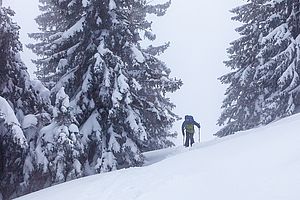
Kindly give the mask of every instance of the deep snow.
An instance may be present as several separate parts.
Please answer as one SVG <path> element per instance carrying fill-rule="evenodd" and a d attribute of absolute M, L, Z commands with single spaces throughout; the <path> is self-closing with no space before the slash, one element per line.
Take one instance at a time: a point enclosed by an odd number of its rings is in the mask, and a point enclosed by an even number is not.
<path fill-rule="evenodd" d="M 221 200 L 300 200 L 300 115 L 295 115 L 264 127 L 258 128 L 221 139 L 217 139 L 200 144 L 196 144 L 193 148 L 178 147 L 151 152 L 145 154 L 147 160 L 145 166 L 140 168 L 131 168 L 83 178 L 59 185 L 19 198 L 19 200 L 122 200 L 183 200 L 188 199 Z"/>

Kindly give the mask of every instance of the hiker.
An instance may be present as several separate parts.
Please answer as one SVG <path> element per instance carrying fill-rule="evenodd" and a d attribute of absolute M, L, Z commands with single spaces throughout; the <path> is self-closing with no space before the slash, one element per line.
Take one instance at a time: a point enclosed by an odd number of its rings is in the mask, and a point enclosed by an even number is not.
<path fill-rule="evenodd" d="M 200 124 L 194 121 L 193 116 L 187 115 L 185 116 L 185 120 L 182 125 L 182 130 L 183 138 L 186 134 L 186 139 L 184 145 L 185 147 L 189 147 L 189 143 L 191 147 L 194 142 L 194 135 L 195 129 L 194 131 L 194 126 L 197 126 L 199 129 L 200 131 Z M 200 138 L 200 135 L 199 136 Z"/>

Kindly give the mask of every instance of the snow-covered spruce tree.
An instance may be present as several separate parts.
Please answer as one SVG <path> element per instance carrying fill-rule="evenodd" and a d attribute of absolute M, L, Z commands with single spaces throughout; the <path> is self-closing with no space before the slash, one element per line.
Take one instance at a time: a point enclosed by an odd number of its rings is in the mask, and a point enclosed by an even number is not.
<path fill-rule="evenodd" d="M 32 62 L 36 63 L 37 69 L 38 69 L 36 73 L 38 77 L 48 88 L 52 88 L 70 68 L 69 59 L 75 59 L 74 57 L 78 56 L 75 51 L 78 47 L 79 36 L 76 35 L 81 33 L 82 24 L 84 21 L 84 16 L 82 1 L 80 0 L 63 0 L 59 1 L 51 0 L 40 0 L 40 10 L 44 13 L 36 18 L 36 21 L 39 25 L 41 32 L 39 33 L 30 34 L 31 37 L 40 41 L 40 43 L 33 45 L 28 45 L 41 59 Z M 77 82 L 75 87 L 79 87 Z M 55 95 L 53 95 L 53 99 L 55 100 Z M 79 63 L 76 63 L 77 66 Z"/>
<path fill-rule="evenodd" d="M 26 155 L 27 149 L 27 142 L 19 123 L 11 107 L 5 99 L 0 96 L 0 199 L 10 199 L 17 196 L 20 189 L 20 183 L 23 182 L 23 171 L 24 159 Z"/>
<path fill-rule="evenodd" d="M 181 86 L 181 81 L 170 78 L 170 71 L 163 62 L 157 59 L 156 55 L 164 51 L 168 45 L 143 49 L 140 44 L 142 35 L 151 40 L 155 40 L 155 35 L 151 33 L 151 23 L 145 19 L 147 14 L 151 13 L 160 16 L 165 14 L 170 2 L 160 5 L 149 5 L 143 0 L 91 0 L 87 1 L 77 0 L 54 1 L 48 0 L 40 0 L 44 3 L 42 8 L 43 14 L 38 17 L 37 21 L 43 33 L 31 34 L 32 38 L 39 39 L 39 43 L 30 46 L 34 52 L 43 57 L 35 62 L 37 63 L 41 80 L 52 88 L 51 92 L 54 94 L 63 86 L 70 97 L 72 106 L 79 123 L 86 154 L 85 173 L 90 174 L 97 172 L 102 172 L 130 166 L 140 166 L 143 162 L 142 151 L 170 146 L 173 144 L 167 138 L 172 135 L 170 131 L 171 126 L 177 117 L 172 111 L 174 105 L 165 97 L 166 93 L 175 91 Z"/>
<path fill-rule="evenodd" d="M 223 103 L 224 110 L 218 122 L 219 125 L 227 123 L 225 127 L 215 134 L 219 137 L 225 136 L 241 130 L 246 130 L 261 125 L 269 123 L 273 121 L 295 113 L 300 103 L 299 99 L 300 83 L 299 77 L 300 67 L 300 41 L 299 0 L 285 0 L 281 1 L 267 0 L 251 0 L 246 4 L 233 10 L 236 15 L 233 19 L 238 21 L 244 23 L 241 27 L 237 29 L 242 37 L 232 43 L 228 51 L 230 55 L 230 60 L 225 62 L 226 66 L 230 67 L 234 71 L 220 78 L 222 83 L 230 84 L 226 92 L 226 97 Z"/>
<path fill-rule="evenodd" d="M 46 109 L 49 103 L 49 90 L 44 88 L 40 81 L 31 81 L 26 68 L 20 58 L 19 52 L 22 50 L 22 46 L 19 40 L 19 26 L 10 19 L 15 13 L 10 9 L 4 8 L 0 8 L 0 94 L 9 104 L 12 109 L 9 114 L 18 118 L 12 122 L 18 126 L 12 126 L 11 123 L 3 123 L 0 130 L 3 133 L 0 141 L 1 145 L 1 150 L 0 159 L 2 163 L 0 169 L 2 195 L 4 199 L 11 198 L 23 193 L 24 189 L 23 185 L 24 177 L 27 176 L 23 172 L 28 165 L 24 161 L 28 151 L 28 145 L 18 145 L 13 139 L 15 134 L 21 137 L 27 136 L 26 132 L 18 130 L 17 133 L 14 127 L 19 127 L 27 115 L 41 113 Z M 14 175 L 12 175 L 13 170 L 15 170 Z M 26 143 L 29 141 L 26 137 Z"/>
<path fill-rule="evenodd" d="M 22 61 L 21 61 L 19 53 L 22 49 L 22 46 L 19 40 L 19 26 L 13 22 L 11 18 L 15 13 L 10 9 L 4 8 L 0 8 L 0 95 L 7 100 L 12 107 L 20 123 L 25 115 L 31 113 L 42 112 L 46 106 L 48 102 L 48 98 L 47 93 L 41 93 L 40 89 L 44 88 L 39 81 L 31 81 L 27 69 Z"/>
<path fill-rule="evenodd" d="M 38 166 L 36 151 L 37 143 L 39 136 L 40 130 L 51 123 L 51 115 L 48 113 L 38 113 L 36 114 L 29 114 L 24 117 L 21 128 L 22 128 L 28 144 L 28 150 L 25 158 L 23 170 L 24 179 L 22 183 L 21 194 L 26 194 L 37 190 L 42 188 L 43 186 L 42 184 L 45 178 L 42 173 L 38 170 L 39 164 Z"/>
<path fill-rule="evenodd" d="M 39 168 L 35 168 L 31 173 L 32 174 L 28 181 L 29 181 L 29 190 L 32 191 L 46 187 L 55 184 L 63 182 L 83 176 L 82 166 L 80 162 L 80 158 L 83 153 L 83 147 L 80 141 L 79 130 L 76 124 L 77 122 L 70 112 L 69 97 L 65 94 L 63 86 L 56 95 L 55 106 L 53 110 L 53 120 L 51 124 L 42 128 L 38 137 L 35 151 L 36 155 L 36 162 Z"/>

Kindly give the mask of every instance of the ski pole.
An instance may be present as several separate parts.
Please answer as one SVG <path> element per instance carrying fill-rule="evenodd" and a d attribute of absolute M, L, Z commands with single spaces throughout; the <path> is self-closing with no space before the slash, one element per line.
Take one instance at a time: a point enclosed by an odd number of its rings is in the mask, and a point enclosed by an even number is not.
<path fill-rule="evenodd" d="M 185 134 L 183 134 L 183 145 L 184 147 L 184 142 Z"/>
<path fill-rule="evenodd" d="M 201 140 L 200 139 L 200 128 L 198 129 L 199 131 L 198 130 L 199 138 L 198 136 L 199 139 L 199 144 Z"/>

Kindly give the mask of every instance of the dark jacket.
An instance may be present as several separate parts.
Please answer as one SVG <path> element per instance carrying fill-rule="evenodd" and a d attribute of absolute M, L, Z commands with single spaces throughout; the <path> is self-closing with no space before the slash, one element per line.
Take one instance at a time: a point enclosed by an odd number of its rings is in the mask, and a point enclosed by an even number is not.
<path fill-rule="evenodd" d="M 184 136 L 185 132 L 184 131 L 187 124 L 191 124 L 197 126 L 199 128 L 200 128 L 200 124 L 194 121 L 193 117 L 188 115 L 186 115 L 185 118 L 185 120 L 182 124 L 182 133 Z"/>

